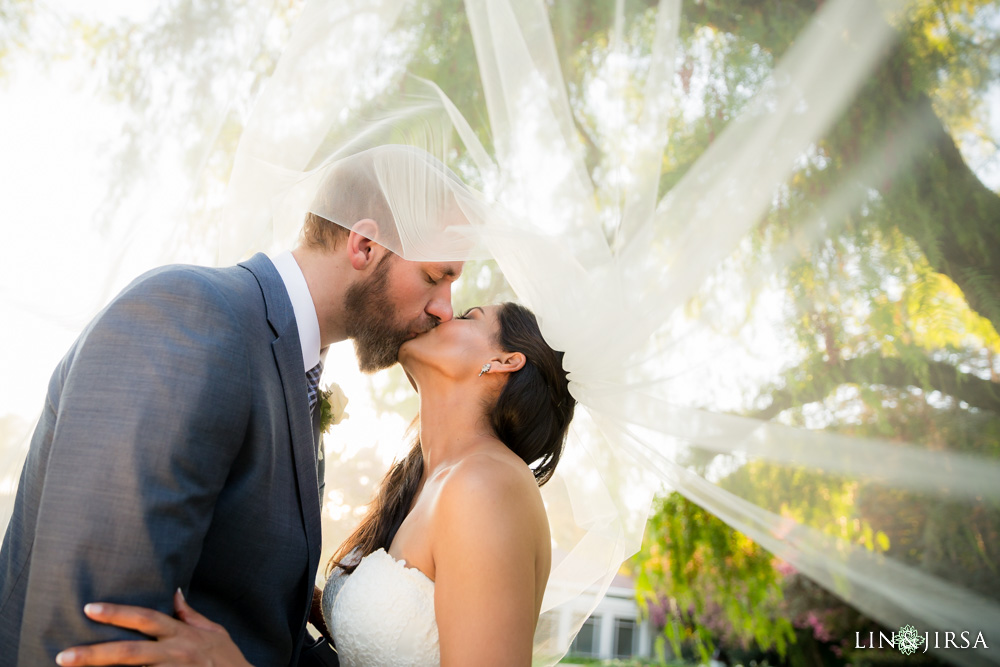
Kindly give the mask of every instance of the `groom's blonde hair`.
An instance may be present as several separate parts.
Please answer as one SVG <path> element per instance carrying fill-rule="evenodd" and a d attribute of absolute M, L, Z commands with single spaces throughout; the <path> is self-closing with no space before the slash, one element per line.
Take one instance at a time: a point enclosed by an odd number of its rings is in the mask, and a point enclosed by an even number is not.
<path fill-rule="evenodd" d="M 335 249 L 341 239 L 346 239 L 353 224 L 364 219 L 373 219 L 381 229 L 394 229 L 395 225 L 391 209 L 376 176 L 370 155 L 363 153 L 333 164 L 325 178 L 324 184 L 318 192 L 312 208 L 326 213 L 332 220 L 311 211 L 306 214 L 302 229 L 302 238 L 308 247 L 319 249 Z"/>

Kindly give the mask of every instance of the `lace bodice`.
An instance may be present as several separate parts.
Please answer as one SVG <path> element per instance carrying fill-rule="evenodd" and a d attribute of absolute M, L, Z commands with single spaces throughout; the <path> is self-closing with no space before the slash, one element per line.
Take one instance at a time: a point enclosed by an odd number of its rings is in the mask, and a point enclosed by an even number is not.
<path fill-rule="evenodd" d="M 322 602 L 324 617 L 333 635 L 342 667 L 422 667 L 440 665 L 438 634 L 434 609 L 434 583 L 418 570 L 406 567 L 405 561 L 397 561 L 382 548 L 363 558 L 352 575 L 338 574 L 339 570 L 329 579 L 324 590 Z"/>

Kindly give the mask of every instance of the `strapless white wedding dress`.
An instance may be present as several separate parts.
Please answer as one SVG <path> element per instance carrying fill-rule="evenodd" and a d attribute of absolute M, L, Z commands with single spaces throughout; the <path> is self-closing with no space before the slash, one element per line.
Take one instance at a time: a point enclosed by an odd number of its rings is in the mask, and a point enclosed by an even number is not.
<path fill-rule="evenodd" d="M 440 665 L 439 641 L 434 608 L 434 582 L 418 570 L 406 566 L 405 562 L 394 559 L 382 548 L 363 558 L 352 575 L 344 575 L 338 570 L 330 577 L 323 592 L 322 603 L 324 617 L 333 635 L 342 667 L 427 667 Z"/>

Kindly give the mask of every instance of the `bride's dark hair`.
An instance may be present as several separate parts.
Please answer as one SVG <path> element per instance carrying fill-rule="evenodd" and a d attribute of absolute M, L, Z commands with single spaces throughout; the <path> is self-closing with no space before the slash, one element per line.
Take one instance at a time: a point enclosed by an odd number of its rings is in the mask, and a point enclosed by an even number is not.
<path fill-rule="evenodd" d="M 522 352 L 527 360 L 521 369 L 508 375 L 507 381 L 496 401 L 487 411 L 490 423 L 499 440 L 529 465 L 540 487 L 550 479 L 559 461 L 575 405 L 562 364 L 563 353 L 553 350 L 543 339 L 534 314 L 519 304 L 507 302 L 500 305 L 498 312 L 498 343 L 505 352 Z M 423 471 L 421 443 L 416 439 L 407 456 L 393 465 L 383 479 L 366 514 L 359 525 L 339 548 L 329 563 L 328 573 L 338 566 L 351 573 L 361 558 L 381 548 L 388 549 L 397 531 L 411 508 Z"/>

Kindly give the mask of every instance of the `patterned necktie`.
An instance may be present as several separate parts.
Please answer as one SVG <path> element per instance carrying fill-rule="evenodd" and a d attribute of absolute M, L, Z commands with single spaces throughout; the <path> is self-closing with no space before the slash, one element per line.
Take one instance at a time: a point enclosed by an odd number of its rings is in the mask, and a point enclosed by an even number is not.
<path fill-rule="evenodd" d="M 319 393 L 318 388 L 319 379 L 321 375 L 323 367 L 322 360 L 313 367 L 313 368 L 306 372 L 307 387 L 307 391 L 310 413 L 310 415 L 314 414 L 314 409 L 317 402 Z"/>

